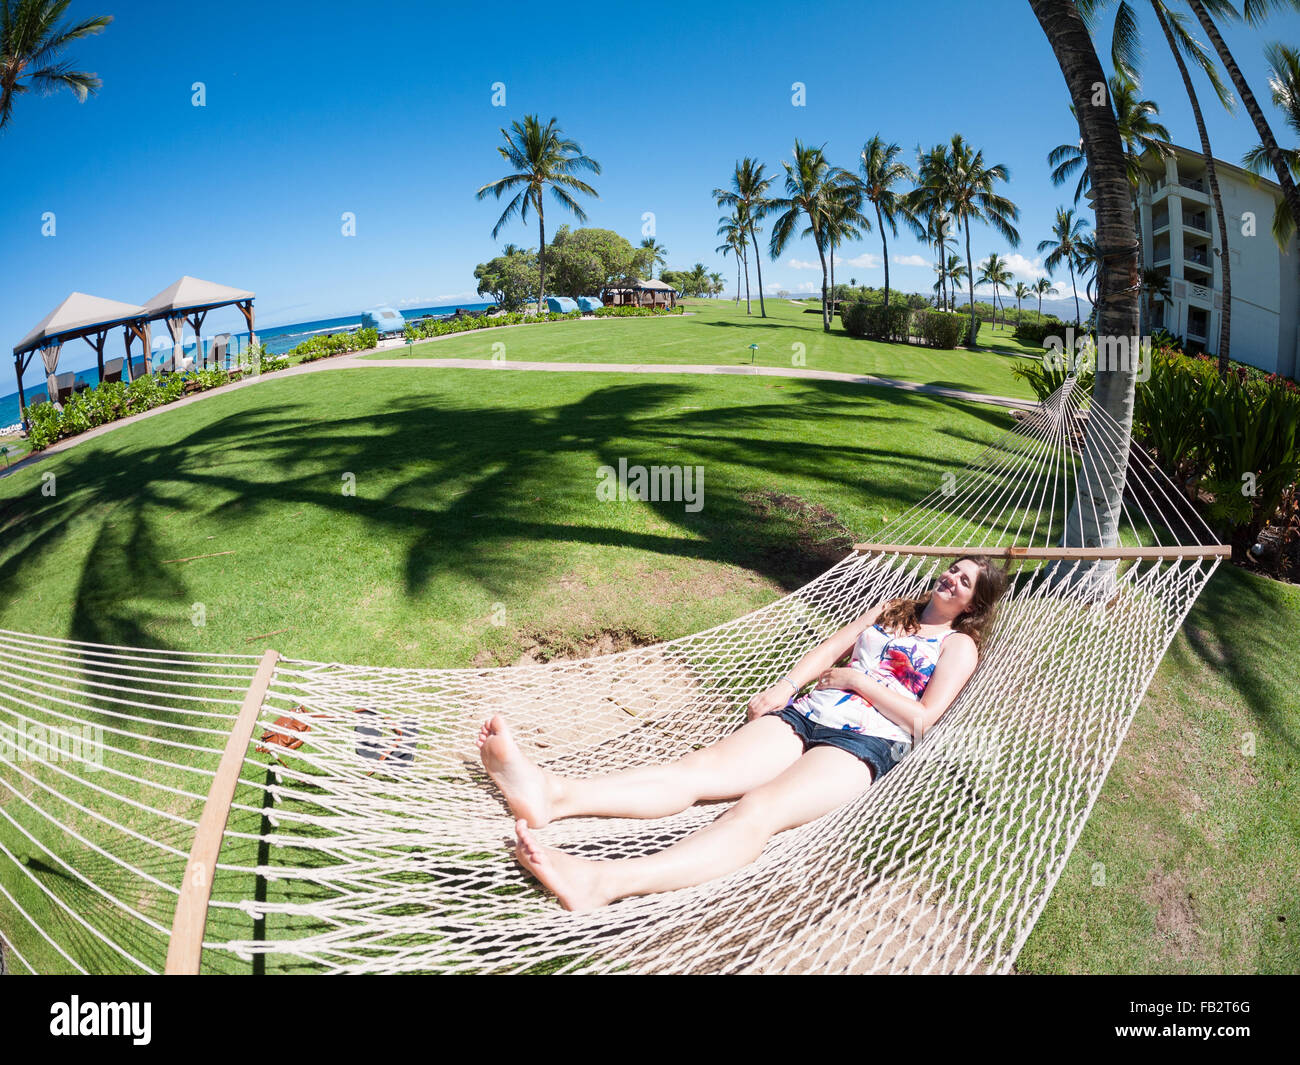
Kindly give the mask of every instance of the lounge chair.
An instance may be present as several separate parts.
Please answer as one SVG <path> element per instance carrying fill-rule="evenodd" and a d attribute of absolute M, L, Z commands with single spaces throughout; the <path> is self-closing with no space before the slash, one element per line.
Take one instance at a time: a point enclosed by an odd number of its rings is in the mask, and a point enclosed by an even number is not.
<path fill-rule="evenodd" d="M 44 391 L 26 393 L 26 406 L 29 408 L 48 402 L 48 394 Z"/>
<path fill-rule="evenodd" d="M 227 369 L 228 356 L 231 336 L 228 332 L 217 336 L 211 342 L 208 354 L 203 361 L 204 369 L 218 369 L 223 370 Z"/>
<path fill-rule="evenodd" d="M 56 393 L 54 397 L 54 403 L 63 404 L 74 395 L 76 381 L 74 372 L 60 373 L 55 378 Z"/>
<path fill-rule="evenodd" d="M 123 378 L 124 358 L 119 357 L 114 359 L 108 360 L 104 363 L 104 372 L 100 383 L 121 382 Z"/>

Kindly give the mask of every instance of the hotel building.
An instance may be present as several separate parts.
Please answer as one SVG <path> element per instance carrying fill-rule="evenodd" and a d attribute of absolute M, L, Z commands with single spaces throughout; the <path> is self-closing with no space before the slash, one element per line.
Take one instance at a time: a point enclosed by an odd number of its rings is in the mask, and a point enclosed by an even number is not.
<path fill-rule="evenodd" d="M 1173 145 L 1173 154 L 1165 159 L 1149 151 L 1141 160 L 1144 176 L 1137 197 L 1144 269 L 1157 271 L 1166 280 L 1166 295 L 1152 298 L 1149 328 L 1161 327 L 1185 339 L 1188 349 L 1218 354 L 1222 308 L 1222 243 L 1207 180 L 1204 157 L 1198 152 Z M 1227 224 L 1232 293 L 1229 354 L 1232 359 L 1295 379 L 1300 366 L 1300 242 L 1294 234 L 1284 252 L 1271 235 L 1275 206 L 1283 199 L 1280 186 L 1233 164 L 1214 161 Z"/>

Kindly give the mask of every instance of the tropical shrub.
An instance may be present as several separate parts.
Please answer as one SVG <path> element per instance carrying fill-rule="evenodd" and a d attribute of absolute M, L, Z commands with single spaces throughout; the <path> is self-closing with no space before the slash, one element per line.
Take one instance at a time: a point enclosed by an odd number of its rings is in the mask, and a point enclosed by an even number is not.
<path fill-rule="evenodd" d="M 1276 511 L 1284 494 L 1300 474 L 1300 390 L 1245 382 L 1236 374 L 1215 382 L 1207 400 L 1206 447 L 1211 474 L 1203 486 L 1215 496 L 1207 514 L 1212 523 L 1229 529 L 1239 555 Z"/>
<path fill-rule="evenodd" d="M 312 337 L 296 345 L 288 354 L 305 363 L 328 357 L 360 350 L 367 350 L 377 346 L 379 336 L 376 328 L 363 328 L 351 332 L 328 334 Z"/>
<path fill-rule="evenodd" d="M 662 316 L 669 314 L 684 314 L 684 307 L 680 304 L 672 308 L 658 308 L 627 306 L 607 306 L 599 308 L 591 313 L 596 317 L 629 317 Z"/>
<path fill-rule="evenodd" d="M 1065 324 L 1054 318 L 1048 318 L 1040 321 L 1026 321 L 1017 325 L 1014 333 L 1015 339 L 1021 343 L 1032 346 L 1044 347 L 1044 338 L 1050 335 L 1065 336 Z"/>
<path fill-rule="evenodd" d="M 865 300 L 859 299 L 842 305 L 840 313 L 841 323 L 848 334 L 855 337 L 863 337 L 867 336 L 868 319 L 872 306 Z"/>
<path fill-rule="evenodd" d="M 59 438 L 59 411 L 49 401 L 26 408 L 28 427 L 28 442 L 33 451 L 43 450 Z"/>
<path fill-rule="evenodd" d="M 1208 405 L 1217 377 L 1214 365 L 1207 360 L 1186 357 L 1176 352 L 1157 350 L 1153 344 L 1149 379 L 1135 384 L 1133 431 L 1136 438 L 1151 452 L 1158 466 L 1178 484 L 1187 487 L 1204 476 L 1206 459 L 1204 450 Z"/>
<path fill-rule="evenodd" d="M 1041 402 L 1062 386 L 1071 371 L 1065 359 L 1054 359 L 1046 356 L 1040 360 L 1035 359 L 1023 360 L 1011 368 L 1012 376 L 1029 384 L 1036 396 Z M 1085 390 L 1091 390 L 1095 373 L 1090 365 L 1079 365 L 1077 376 Z"/>
<path fill-rule="evenodd" d="M 955 349 L 966 335 L 970 320 L 968 315 L 933 310 L 918 312 L 915 329 L 926 346 L 944 349 Z"/>

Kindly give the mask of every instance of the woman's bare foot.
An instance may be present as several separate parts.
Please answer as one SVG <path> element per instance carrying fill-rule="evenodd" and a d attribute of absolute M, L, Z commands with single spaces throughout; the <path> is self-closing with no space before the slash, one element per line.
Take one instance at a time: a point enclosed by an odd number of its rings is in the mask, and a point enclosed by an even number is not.
<path fill-rule="evenodd" d="M 517 846 L 516 858 L 524 867 L 558 898 L 565 909 L 572 911 L 586 911 L 607 905 L 611 900 L 597 889 L 597 863 L 566 854 L 562 851 L 540 845 L 529 832 L 527 824 L 522 818 L 516 821 Z"/>
<path fill-rule="evenodd" d="M 519 749 L 501 715 L 496 715 L 483 724 L 477 739 L 483 765 L 504 796 L 512 812 L 531 827 L 538 828 L 546 826 L 551 818 L 551 789 L 545 772 L 527 759 Z"/>

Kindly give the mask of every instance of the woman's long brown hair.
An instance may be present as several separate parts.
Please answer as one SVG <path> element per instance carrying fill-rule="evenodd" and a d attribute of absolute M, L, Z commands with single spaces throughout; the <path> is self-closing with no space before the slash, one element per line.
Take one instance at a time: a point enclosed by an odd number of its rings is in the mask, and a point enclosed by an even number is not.
<path fill-rule="evenodd" d="M 965 560 L 973 561 L 979 569 L 970 606 L 952 621 L 952 628 L 971 637 L 979 651 L 994 619 L 996 605 L 1006 590 L 1008 579 L 1005 569 L 991 561 L 987 556 L 970 554 L 958 557 L 950 566 Z M 934 594 L 933 589 L 918 597 L 893 599 L 886 604 L 877 622 L 883 629 L 910 634 L 919 631 L 921 615 Z"/>

